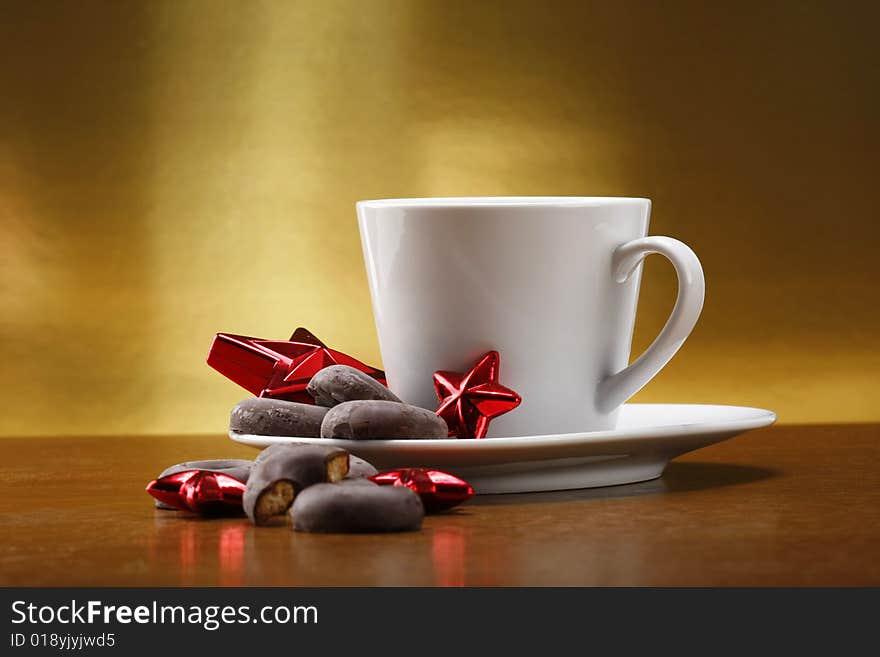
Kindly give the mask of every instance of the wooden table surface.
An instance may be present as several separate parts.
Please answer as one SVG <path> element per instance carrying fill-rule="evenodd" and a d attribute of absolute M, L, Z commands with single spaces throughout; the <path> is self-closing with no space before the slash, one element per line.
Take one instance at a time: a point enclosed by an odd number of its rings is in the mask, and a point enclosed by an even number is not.
<path fill-rule="evenodd" d="M 374 585 L 880 585 L 880 425 L 845 426 L 777 426 L 753 432 L 676 459 L 661 479 L 639 484 L 569 492 L 480 497 L 453 513 L 427 518 L 422 532 L 393 535 L 312 535 L 295 533 L 284 527 L 253 528 L 245 519 L 208 519 L 155 509 L 143 486 L 165 467 L 182 460 L 253 456 L 255 452 L 221 437 L 172 437 L 0 439 L 6 456 L 0 464 L 3 538 L 0 542 L 0 585 L 219 585 L 223 586 Z"/>

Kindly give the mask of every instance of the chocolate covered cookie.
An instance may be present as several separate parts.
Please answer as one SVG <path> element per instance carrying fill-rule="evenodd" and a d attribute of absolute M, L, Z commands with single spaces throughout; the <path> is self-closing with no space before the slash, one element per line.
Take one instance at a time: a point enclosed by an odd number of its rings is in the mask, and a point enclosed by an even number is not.
<path fill-rule="evenodd" d="M 255 460 L 242 501 L 244 510 L 252 522 L 257 525 L 268 524 L 275 518 L 283 515 L 293 502 L 295 497 L 308 487 L 323 482 L 335 482 L 341 480 L 349 471 L 349 453 L 343 449 L 313 445 L 295 444 L 275 444 L 263 450 Z"/>
<path fill-rule="evenodd" d="M 405 487 L 389 487 L 379 486 L 363 480 L 355 480 L 332 484 L 318 484 L 307 489 L 297 496 L 290 510 L 292 526 L 296 531 L 322 533 L 355 533 L 415 531 L 420 529 L 424 515 L 424 508 L 417 494 Z"/>
<path fill-rule="evenodd" d="M 319 437 L 322 420 L 327 412 L 326 408 L 309 404 L 266 398 L 249 398 L 234 406 L 230 415 L 230 429 L 235 432 L 245 434 L 289 436 L 296 437 Z"/>
<path fill-rule="evenodd" d="M 349 469 L 348 473 L 345 477 L 345 480 L 362 479 L 366 479 L 378 475 L 378 470 L 371 464 L 365 460 L 350 454 L 349 459 Z"/>
<path fill-rule="evenodd" d="M 400 403 L 382 400 L 358 400 L 340 403 L 328 411 L 322 423 L 320 435 L 324 438 L 334 438 L 356 440 L 387 439 L 432 439 L 447 438 L 448 429 L 445 421 L 431 411 L 418 407 Z"/>
<path fill-rule="evenodd" d="M 383 400 L 401 403 L 400 399 L 385 386 L 366 374 L 352 367 L 344 365 L 333 365 L 323 369 L 313 376 L 306 389 L 318 405 L 325 407 L 332 407 L 346 401 L 359 400 Z"/>

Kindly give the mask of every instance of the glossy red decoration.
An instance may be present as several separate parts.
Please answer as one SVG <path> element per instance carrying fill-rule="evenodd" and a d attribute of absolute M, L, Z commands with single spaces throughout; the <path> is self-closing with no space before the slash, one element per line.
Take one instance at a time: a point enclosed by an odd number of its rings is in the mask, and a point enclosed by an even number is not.
<path fill-rule="evenodd" d="M 484 438 L 487 433 L 490 421 L 494 418 L 516 408 L 521 402 L 520 394 L 498 383 L 500 357 L 497 351 L 490 351 L 482 357 L 469 373 L 460 373 L 445 371 L 437 371 L 434 375 L 434 385 L 441 403 L 435 413 L 446 421 L 449 428 L 449 435 L 461 438 Z"/>
<path fill-rule="evenodd" d="M 420 497 L 427 513 L 432 513 L 446 510 L 466 501 L 473 496 L 474 490 L 468 483 L 453 475 L 437 470 L 417 468 L 403 468 L 381 473 L 369 478 L 374 482 L 381 485 L 406 486 L 415 491 Z"/>
<path fill-rule="evenodd" d="M 161 502 L 180 510 L 186 510 L 205 515 L 223 515 L 243 512 L 242 499 L 246 484 L 226 474 L 199 470 L 190 470 L 176 473 L 151 481 L 146 488 L 147 492 Z"/>
<path fill-rule="evenodd" d="M 329 348 L 305 328 L 297 328 L 289 341 L 275 341 L 218 332 L 213 342 L 207 360 L 208 364 L 225 376 L 257 396 L 314 404 L 306 388 L 312 376 L 325 367 L 336 364 L 352 366 L 387 386 L 384 372 L 363 363 L 341 352 Z"/>

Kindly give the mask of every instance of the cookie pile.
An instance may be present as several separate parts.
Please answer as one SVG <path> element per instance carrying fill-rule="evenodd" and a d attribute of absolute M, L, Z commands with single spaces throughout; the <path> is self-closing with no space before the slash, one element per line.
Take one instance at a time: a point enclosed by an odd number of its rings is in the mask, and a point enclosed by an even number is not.
<path fill-rule="evenodd" d="M 473 490 L 466 482 L 446 473 L 418 468 L 408 468 L 379 474 L 370 463 L 336 447 L 297 443 L 284 443 L 271 446 L 262 451 L 254 461 L 232 460 L 192 461 L 171 466 L 147 486 L 147 490 L 156 500 L 157 509 L 183 510 L 209 516 L 245 514 L 255 526 L 290 524 L 295 531 L 327 533 L 390 532 L 419 530 L 425 513 L 444 511 L 465 501 L 473 495 Z"/>
<path fill-rule="evenodd" d="M 285 524 L 300 532 L 336 533 L 413 531 L 420 529 L 425 513 L 443 511 L 471 498 L 474 490 L 464 481 L 439 471 L 410 468 L 380 474 L 371 464 L 336 446 L 292 442 L 275 444 L 263 450 L 254 461 L 228 460 L 185 462 L 168 468 L 146 487 L 160 509 L 179 509 L 206 515 L 244 514 L 257 526 Z M 344 365 L 333 365 L 316 372 L 306 388 L 315 404 L 268 398 L 251 398 L 238 403 L 230 413 L 230 430 L 234 433 L 309 438 L 329 438 L 353 440 L 398 439 L 440 439 L 449 436 L 446 421 L 429 410 L 405 404 L 384 385 L 357 369 Z"/>
<path fill-rule="evenodd" d="M 283 436 L 336 438 L 354 440 L 395 439 L 434 439 L 447 438 L 449 434 L 446 422 L 432 411 L 404 403 L 386 387 L 361 371 L 345 365 L 334 365 L 318 371 L 309 382 L 306 390 L 316 403 L 312 404 L 268 398 L 250 398 L 239 403 L 232 410 L 230 418 L 230 431 L 242 434 Z"/>
<path fill-rule="evenodd" d="M 292 444 L 278 444 L 266 448 L 256 459 L 243 496 L 243 509 L 254 525 L 266 525 L 285 522 L 288 515 L 294 530 L 324 533 L 386 532 L 419 530 L 425 511 L 419 496 L 409 487 L 380 486 L 366 478 L 378 473 L 367 463 L 359 459 L 355 461 L 356 467 L 351 467 L 353 457 L 343 449 L 314 445 Z"/>

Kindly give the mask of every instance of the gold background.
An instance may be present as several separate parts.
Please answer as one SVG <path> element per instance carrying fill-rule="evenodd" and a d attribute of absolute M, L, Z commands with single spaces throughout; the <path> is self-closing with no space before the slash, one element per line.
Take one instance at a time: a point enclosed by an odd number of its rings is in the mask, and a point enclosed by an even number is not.
<path fill-rule="evenodd" d="M 358 198 L 438 195 L 638 195 L 654 199 L 652 231 L 688 241 L 702 259 L 707 277 L 707 302 L 700 324 L 675 360 L 637 397 L 638 401 L 715 402 L 765 406 L 778 411 L 782 422 L 880 421 L 878 335 L 878 123 L 877 6 L 842 2 L 449 2 L 316 0 L 308 2 L 4 2 L 0 4 L 0 337 L 3 345 L 1 435 L 222 432 L 230 406 L 247 394 L 203 364 L 213 333 L 221 330 L 282 339 L 302 324 L 335 347 L 376 365 L 380 364 L 354 211 Z M 670 265 L 653 258 L 646 268 L 634 354 L 654 338 L 672 305 L 675 284 Z"/>

